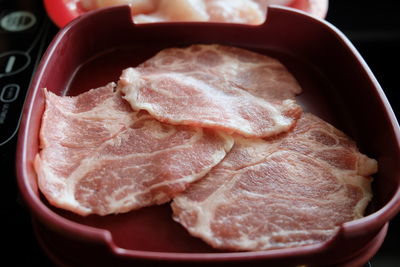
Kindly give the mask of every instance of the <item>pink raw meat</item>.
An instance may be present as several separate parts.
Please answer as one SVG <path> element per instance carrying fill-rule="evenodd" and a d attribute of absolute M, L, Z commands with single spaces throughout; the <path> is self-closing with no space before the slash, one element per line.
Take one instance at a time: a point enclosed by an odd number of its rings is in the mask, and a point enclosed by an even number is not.
<path fill-rule="evenodd" d="M 377 171 L 377 162 L 360 153 L 352 140 L 337 129 L 313 115 L 304 114 L 293 131 L 268 141 L 261 139 L 247 139 L 236 136 L 234 147 L 222 162 L 218 165 L 204 178 L 193 184 L 183 193 L 174 198 L 172 205 L 175 220 L 180 223 L 194 236 L 201 238 L 215 248 L 246 251 L 274 249 L 313 244 L 330 239 L 343 223 L 362 217 L 366 207 L 372 196 L 370 185 L 372 178 L 369 176 Z"/>
<path fill-rule="evenodd" d="M 102 215 L 125 212 L 150 205 L 164 203 L 187 188 L 190 183 L 202 177 L 214 166 L 222 160 L 233 145 L 233 139 L 229 136 L 210 130 L 185 126 L 174 126 L 160 123 L 144 112 L 134 112 L 115 90 L 115 84 L 91 90 L 76 97 L 61 97 L 45 90 L 46 102 L 46 109 L 43 116 L 40 135 L 41 151 L 36 157 L 34 166 L 38 175 L 39 188 L 52 205 L 83 215 L 94 214 Z"/>
<path fill-rule="evenodd" d="M 250 0 L 151 0 L 146 3 L 152 3 L 154 8 L 146 12 L 139 14 L 135 12 L 135 2 L 132 6 L 132 10 L 134 13 L 134 19 L 135 23 L 163 22 L 164 21 L 202 21 L 225 22 L 236 23 L 259 24 L 265 20 L 265 14 L 267 2 L 272 2 L 267 0 L 256 1 Z"/>
<path fill-rule="evenodd" d="M 161 121 L 179 125 L 190 125 L 215 128 L 223 130 L 229 133 L 238 133 L 247 137 L 269 137 L 290 130 L 300 116 L 302 111 L 299 105 L 295 103 L 294 96 L 302 91 L 295 79 L 279 61 L 270 57 L 238 48 L 219 45 L 193 45 L 186 48 L 175 48 L 165 49 L 136 68 L 129 68 L 124 71 L 120 79 L 118 86 L 124 97 L 131 105 L 134 110 L 146 110 L 157 119 Z"/>

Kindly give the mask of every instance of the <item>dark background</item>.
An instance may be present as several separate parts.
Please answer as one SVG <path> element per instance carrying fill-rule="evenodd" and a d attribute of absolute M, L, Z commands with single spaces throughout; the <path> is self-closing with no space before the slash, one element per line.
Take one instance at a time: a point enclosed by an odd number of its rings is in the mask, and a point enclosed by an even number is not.
<path fill-rule="evenodd" d="M 396 0 L 365 1 L 331 0 L 328 15 L 326 19 L 344 33 L 351 41 L 358 50 L 373 72 L 389 100 L 396 115 L 399 121 L 400 115 L 400 88 L 399 84 L 400 40 L 400 1 Z M 389 224 L 389 231 L 382 247 L 370 262 L 372 266 L 381 267 L 391 267 L 400 266 L 400 217 L 399 215 Z"/>
<path fill-rule="evenodd" d="M 326 19 L 344 33 L 352 42 L 364 58 L 384 90 L 398 118 L 400 114 L 399 75 L 400 25 L 400 1 L 391 0 L 367 1 L 331 0 L 328 14 Z M 3 192 L 2 196 L 1 219 L 3 232 L 1 242 L 4 246 L 1 251 L 3 266 L 51 266 L 51 264 L 38 245 L 31 228 L 29 214 L 20 200 L 15 182 L 15 176 L 12 165 L 14 164 L 16 137 L 4 147 L 0 147 L 1 156 L 1 176 Z M 390 224 L 388 234 L 383 245 L 376 255 L 370 260 L 370 265 L 380 267 L 400 266 L 400 251 L 399 247 L 400 231 L 400 218 L 398 215 Z M 50 33 L 54 34 L 58 29 L 53 25 Z M 0 4 L 6 1 L 0 0 Z"/>

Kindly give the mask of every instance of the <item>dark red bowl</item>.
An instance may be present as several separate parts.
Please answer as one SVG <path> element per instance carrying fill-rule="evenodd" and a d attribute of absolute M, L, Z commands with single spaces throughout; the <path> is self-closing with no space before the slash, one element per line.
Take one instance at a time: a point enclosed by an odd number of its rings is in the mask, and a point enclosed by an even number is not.
<path fill-rule="evenodd" d="M 345 36 L 329 23 L 293 9 L 273 7 L 268 10 L 266 23 L 259 26 L 219 23 L 166 23 L 133 25 L 128 7 L 115 7 L 88 13 L 73 21 L 59 32 L 47 50 L 38 68 L 30 88 L 24 108 L 17 149 L 17 174 L 19 189 L 34 218 L 36 234 L 47 252 L 57 262 L 71 265 L 122 266 L 136 264 L 172 264 L 177 265 L 198 264 L 233 265 L 237 264 L 279 266 L 304 265 L 361 265 L 374 255 L 386 234 L 388 221 L 400 211 L 400 136 L 399 127 L 391 108 L 379 84 L 362 58 Z M 74 95 L 116 80 L 124 68 L 137 65 L 163 48 L 189 45 L 197 43 L 216 43 L 242 47 L 279 58 L 297 78 L 305 91 L 297 99 L 304 109 L 323 118 L 348 134 L 359 143 L 361 151 L 379 161 L 379 172 L 374 178 L 373 186 L 374 196 L 366 217 L 343 224 L 339 232 L 332 240 L 317 245 L 255 252 L 226 252 L 213 249 L 198 239 L 190 236 L 182 227 L 171 219 L 171 211 L 168 204 L 117 215 L 83 217 L 52 207 L 39 192 L 32 162 L 39 149 L 38 138 L 42 113 L 44 109 L 43 86 L 59 95 Z"/>
<path fill-rule="evenodd" d="M 60 27 L 63 27 L 71 21 L 76 18 L 87 12 L 80 7 L 76 0 L 44 0 L 45 8 L 49 16 L 55 24 Z M 316 16 L 320 18 L 325 18 L 328 8 L 328 0 L 293 0 L 289 7 L 295 8 L 311 14 Z"/>

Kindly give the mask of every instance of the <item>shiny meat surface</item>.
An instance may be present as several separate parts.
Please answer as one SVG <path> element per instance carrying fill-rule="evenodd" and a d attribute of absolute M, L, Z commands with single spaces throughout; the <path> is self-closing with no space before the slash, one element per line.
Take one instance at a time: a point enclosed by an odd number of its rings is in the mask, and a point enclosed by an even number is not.
<path fill-rule="evenodd" d="M 94 89 L 75 97 L 61 97 L 45 90 L 46 107 L 43 117 L 40 135 L 41 151 L 36 157 L 34 166 L 38 175 L 39 188 L 51 204 L 60 208 L 66 209 L 82 215 L 95 214 L 102 215 L 125 212 L 146 206 L 164 203 L 187 188 L 190 183 L 202 177 L 214 166 L 223 159 L 234 143 L 232 138 L 214 131 L 191 127 L 166 125 L 157 121 L 144 112 L 134 112 L 115 90 L 115 83 L 103 87 Z"/>
<path fill-rule="evenodd" d="M 240 0 L 159 0 L 152 3 L 156 3 L 154 10 L 150 12 L 136 15 L 134 17 L 134 21 L 137 23 L 143 23 L 169 21 L 202 21 L 225 22 L 235 23 L 258 24 L 262 23 L 265 19 L 266 1 Z M 257 3 L 259 2 L 264 2 L 261 4 Z M 134 6 L 131 7 L 134 11 Z"/>
<path fill-rule="evenodd" d="M 236 137 L 234 147 L 222 162 L 218 165 L 203 179 L 191 185 L 188 190 L 174 198 L 172 205 L 175 220 L 180 223 L 193 235 L 201 238 L 215 248 L 244 251 L 273 249 L 313 244 L 330 239 L 336 232 L 342 223 L 362 217 L 366 207 L 372 196 L 370 185 L 372 179 L 370 176 L 377 171 L 377 162 L 360 153 L 352 140 L 337 129 L 313 115 L 304 114 L 293 131 L 269 140 Z"/>
<path fill-rule="evenodd" d="M 72 10 L 78 9 L 84 12 L 96 9 L 119 5 L 129 5 L 135 23 L 173 22 L 180 21 L 221 22 L 251 24 L 256 25 L 264 23 L 266 19 L 266 13 L 268 5 L 279 5 L 299 9 L 319 18 L 324 18 L 326 14 L 328 6 L 328 0 L 231 0 L 65 0 Z"/>
<path fill-rule="evenodd" d="M 237 23 L 260 24 L 265 20 L 265 13 L 267 4 L 280 4 L 285 5 L 291 2 L 287 0 L 79 0 L 79 4 L 83 10 L 89 10 L 118 5 L 130 5 L 135 23 L 163 22 L 164 21 L 203 21 L 226 22 Z"/>
<path fill-rule="evenodd" d="M 134 110 L 146 110 L 158 120 L 178 125 L 190 125 L 215 128 L 223 130 L 229 133 L 238 133 L 247 137 L 266 137 L 273 136 L 291 129 L 301 114 L 301 108 L 293 99 L 295 95 L 301 92 L 301 88 L 295 79 L 280 62 L 270 57 L 238 48 L 219 45 L 193 45 L 185 48 L 172 48 L 163 50 L 156 55 L 135 68 L 127 68 L 123 73 L 118 84 L 119 89 Z"/>

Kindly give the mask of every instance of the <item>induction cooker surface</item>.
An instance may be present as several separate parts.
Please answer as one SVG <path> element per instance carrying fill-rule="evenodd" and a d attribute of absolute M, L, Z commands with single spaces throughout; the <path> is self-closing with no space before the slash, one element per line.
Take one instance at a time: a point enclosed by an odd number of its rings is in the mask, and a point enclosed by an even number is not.
<path fill-rule="evenodd" d="M 1 197 L 2 203 L 2 216 L 3 242 L 6 248 L 2 253 L 4 262 L 11 262 L 10 266 L 52 266 L 52 264 L 40 247 L 33 232 L 29 213 L 20 199 L 15 180 L 15 156 L 16 138 L 21 114 L 27 90 L 33 74 L 42 54 L 53 37 L 59 29 L 49 21 L 40 0 L 0 0 L 0 163 L 3 193 Z M 396 81 L 395 68 L 391 68 L 390 62 L 399 62 L 397 50 L 400 44 L 400 27 L 394 23 L 397 15 L 400 10 L 398 1 L 379 1 L 379 6 L 373 6 L 377 1 L 363 1 L 364 5 L 360 8 L 355 1 L 334 0 L 330 4 L 327 20 L 342 30 L 350 39 L 370 66 L 385 91 L 397 116 L 399 116 L 399 92 L 395 87 Z M 389 225 L 389 231 L 383 245 L 376 255 L 368 264 L 374 266 L 400 266 L 400 256 L 396 254 L 396 244 L 400 231 L 400 220 L 398 215 Z"/>
<path fill-rule="evenodd" d="M 33 234 L 30 216 L 20 199 L 17 188 L 15 174 L 15 152 L 17 140 L 17 134 L 26 95 L 32 76 L 43 53 L 57 28 L 51 24 L 45 13 L 40 1 L 30 1 L 0 0 L 0 163 L 3 193 L 1 195 L 1 229 L 3 230 L 2 239 L 6 248 L 2 252 L 3 259 L 12 266 L 48 266 L 50 262 L 39 247 Z"/>

